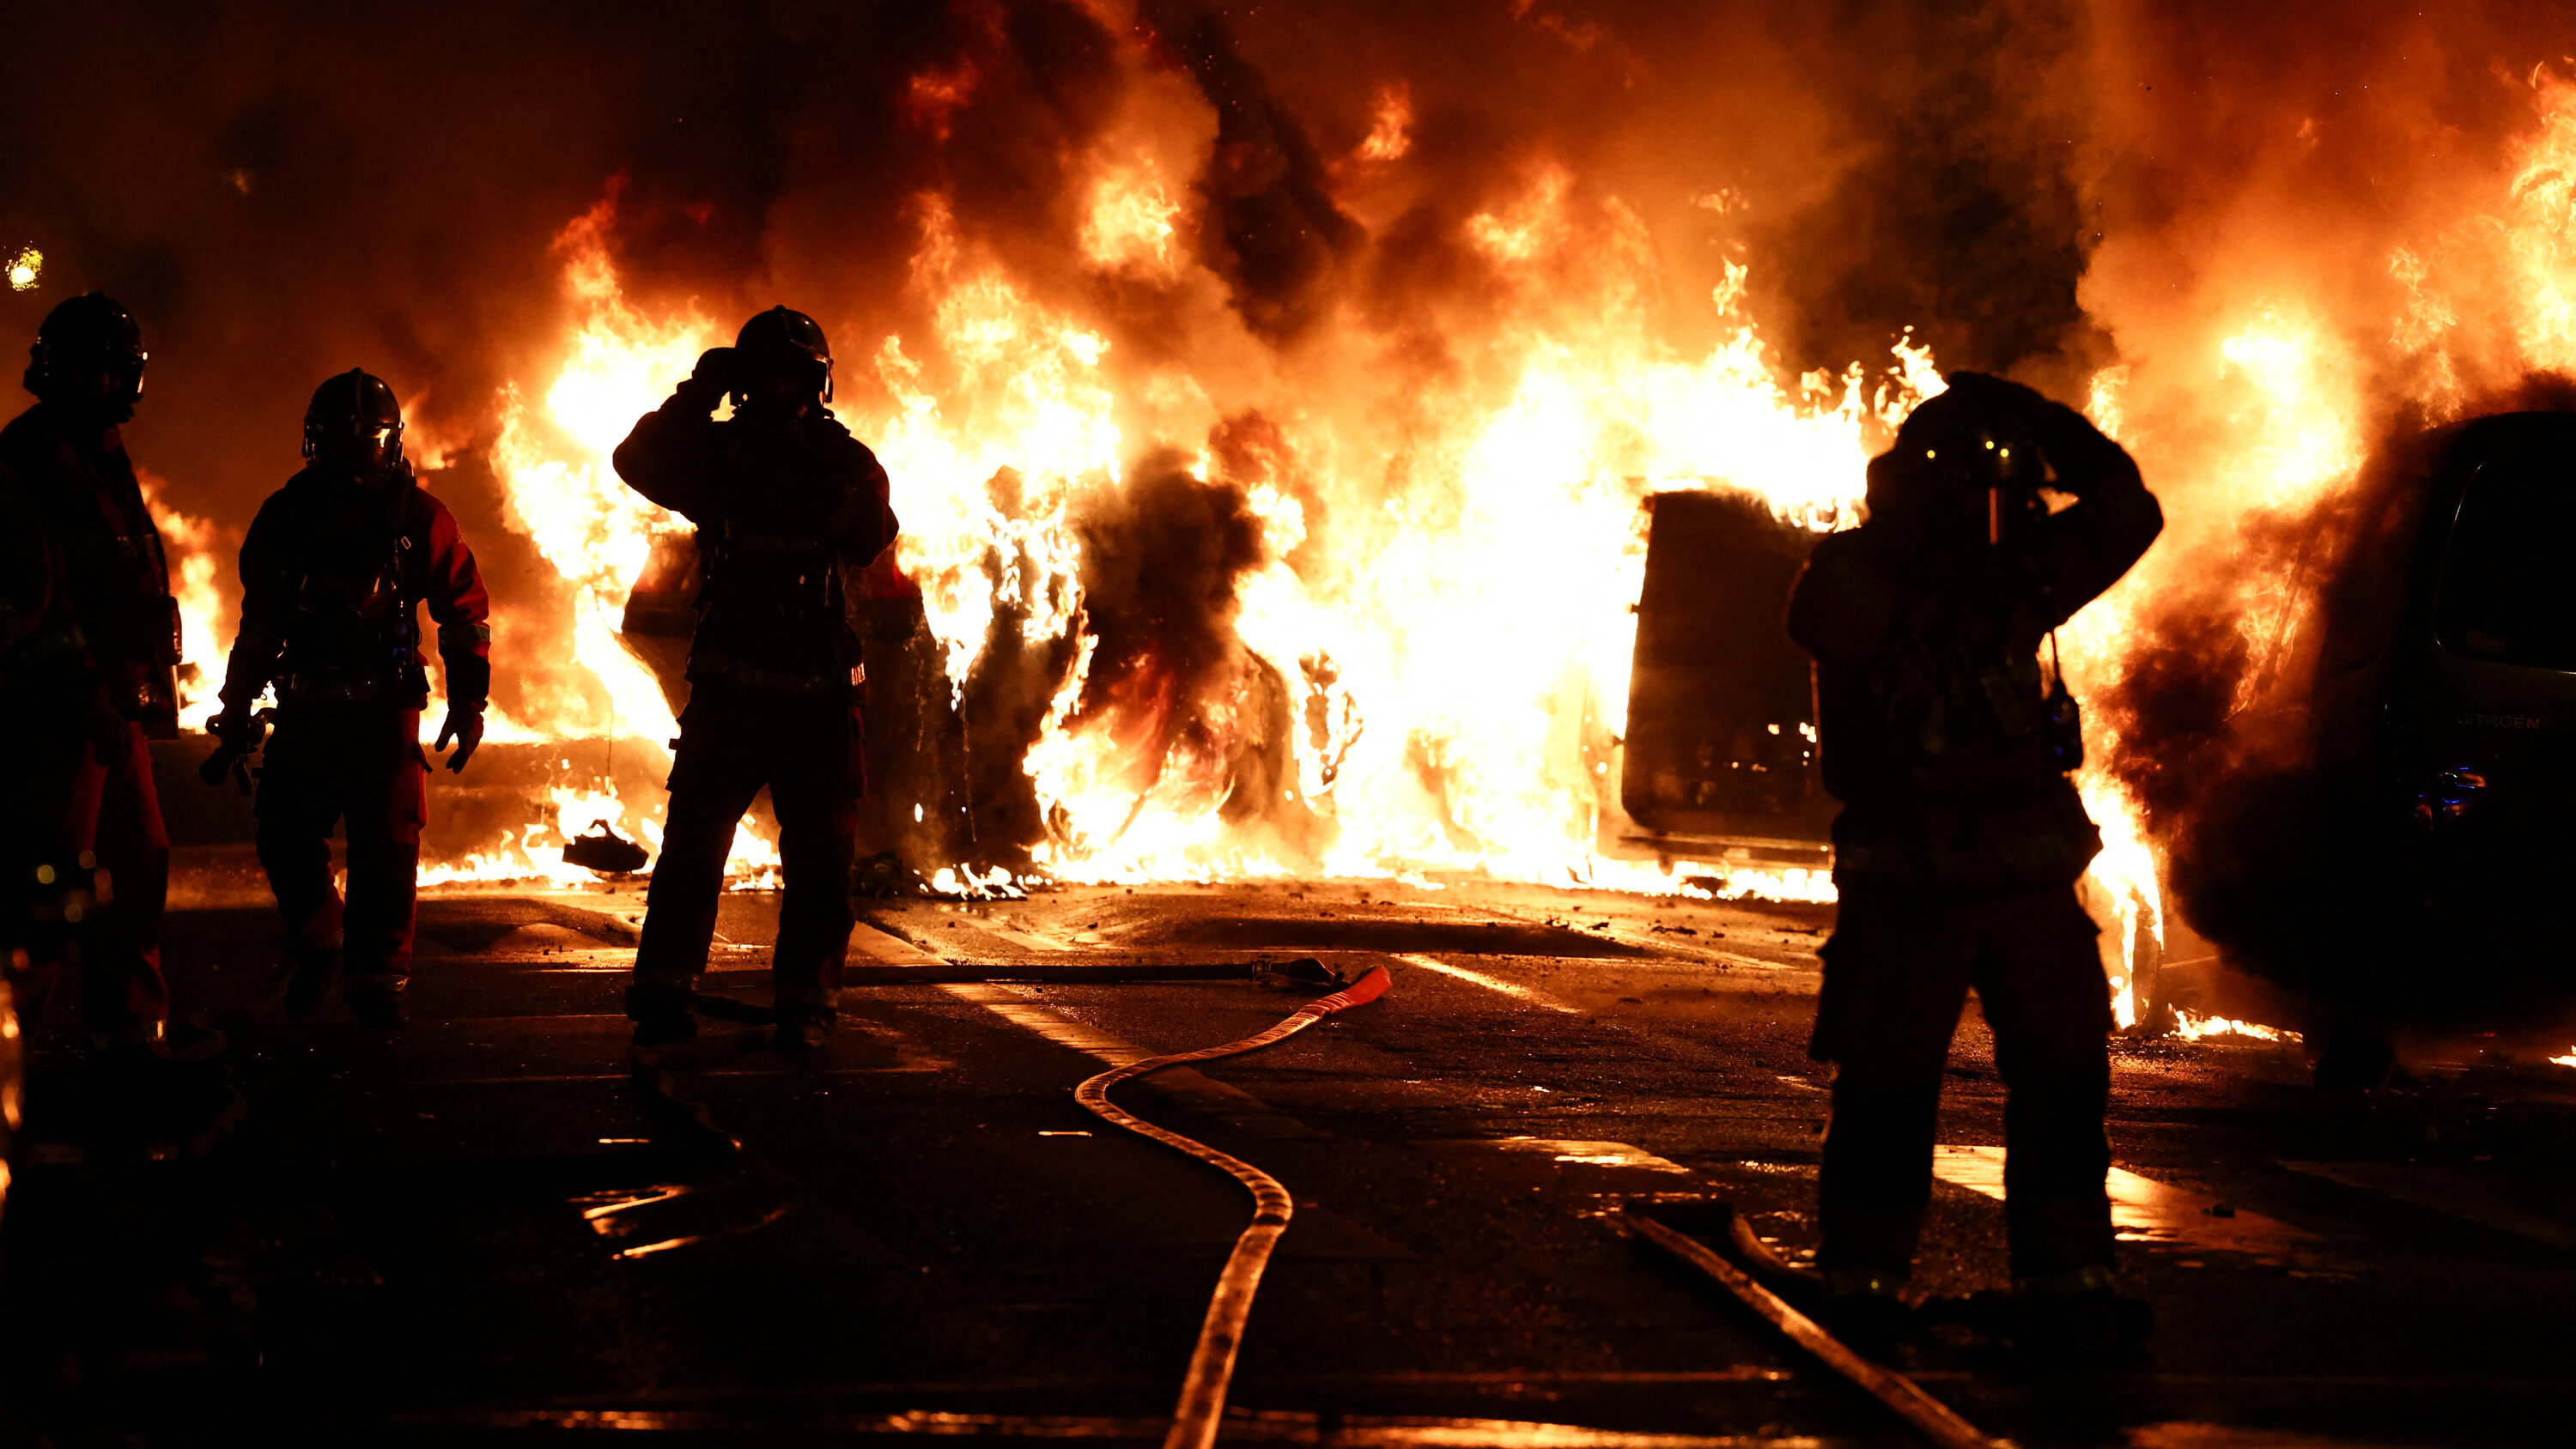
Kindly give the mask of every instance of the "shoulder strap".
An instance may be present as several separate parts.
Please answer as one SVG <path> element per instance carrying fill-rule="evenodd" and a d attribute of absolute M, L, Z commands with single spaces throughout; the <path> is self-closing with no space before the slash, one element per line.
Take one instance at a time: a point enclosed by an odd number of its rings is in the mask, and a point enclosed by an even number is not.
<path fill-rule="evenodd" d="M 387 481 L 382 525 L 386 533 L 383 547 L 387 550 L 397 591 L 406 606 L 418 603 L 427 592 L 416 585 L 416 573 L 427 566 L 426 540 L 414 538 L 413 502 L 420 492 L 414 475 L 406 459 L 397 477 Z"/>

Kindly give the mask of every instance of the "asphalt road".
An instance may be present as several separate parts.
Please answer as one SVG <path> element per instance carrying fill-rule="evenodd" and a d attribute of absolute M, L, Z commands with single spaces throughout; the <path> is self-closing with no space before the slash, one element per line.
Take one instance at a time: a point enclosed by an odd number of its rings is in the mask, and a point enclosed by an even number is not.
<path fill-rule="evenodd" d="M 1396 988 L 1267 1052 L 1121 1088 L 1124 1105 L 1271 1171 L 1299 1202 L 1244 1339 L 1226 1442 L 1632 1448 L 1913 1442 L 1883 1409 L 1802 1357 L 1743 1307 L 1618 1228 L 1622 1205 L 1732 1201 L 1792 1261 L 1814 1246 L 1810 1210 L 1826 1078 L 1803 1052 L 1828 906 L 1686 903 L 1533 888 L 1277 885 L 1067 889 L 1012 903 L 883 905 L 859 931 L 843 1025 L 824 1054 L 783 1058 L 757 1028 L 718 1021 L 639 1090 L 618 1005 L 641 893 L 442 895 L 425 903 L 414 1024 L 398 1033 L 276 1017 L 269 913 L 216 896 L 172 921 L 175 985 L 232 1033 L 228 1064 L 196 1074 L 190 1108 L 124 1101 L 77 1072 L 65 1022 L 36 1024 L 38 1079 L 5 1226 L 6 1432 L 17 1442 L 478 1442 L 594 1429 L 793 1444 L 897 1433 L 1156 1441 L 1247 1196 L 1223 1175 L 1090 1117 L 1071 1088 L 1110 1063 L 1250 1036 L 1320 989 L 1253 981 L 1031 981 L 1067 967 L 1319 958 L 1345 971 L 1385 964 Z M 2567 1369 L 2576 1223 L 2568 1166 L 2576 1072 L 2491 1059 L 2421 1062 L 2404 1088 L 2335 1098 L 2311 1091 L 2295 1047 L 2154 1039 L 2120 1044 L 2113 1127 L 2128 1279 L 2161 1319 L 2147 1355 L 2096 1374 L 2047 1374 L 1957 1328 L 1918 1364 L 1918 1382 L 1987 1432 L 2022 1444 L 2563 1443 L 2576 1391 Z M 1922 1288 L 1944 1298 L 2002 1287 L 2001 1094 L 1974 1011 L 1959 1033 Z M 710 989 L 760 1004 L 775 898 L 728 897 Z M 870 970 L 944 963 L 989 967 L 980 983 L 870 984 Z M 229 1133 L 197 1130 L 227 1071 L 248 1108 Z"/>

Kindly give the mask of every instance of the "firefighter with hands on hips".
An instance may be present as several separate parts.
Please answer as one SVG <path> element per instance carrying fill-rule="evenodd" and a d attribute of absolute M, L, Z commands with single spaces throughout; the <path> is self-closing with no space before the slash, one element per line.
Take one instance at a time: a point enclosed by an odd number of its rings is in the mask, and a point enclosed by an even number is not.
<path fill-rule="evenodd" d="M 147 357 L 139 325 L 114 299 L 93 291 L 58 304 L 40 326 L 23 383 L 39 401 L 0 432 L 0 859 L 7 869 L 5 942 L 25 1018 L 38 1015 L 68 959 L 81 966 L 81 1016 L 102 1059 L 137 1063 L 218 1051 L 221 1037 L 184 1023 L 172 1026 L 158 943 L 169 870 L 169 845 L 152 777 L 149 740 L 177 738 L 178 613 L 161 540 L 119 432 L 141 399 Z"/>
<path fill-rule="evenodd" d="M 2080 724 L 2062 681 L 2043 676 L 2037 654 L 2059 625 L 2117 581 L 2162 530 L 2162 513 L 2128 454 L 2076 412 L 2016 383 L 1963 372 L 1906 418 L 1891 449 L 1869 465 L 1867 522 L 1818 542 L 1792 594 L 1787 627 L 1815 660 L 1824 783 L 1844 805 L 1833 828 L 1839 918 L 1828 944 L 1811 1055 L 1837 1066 L 1820 1179 L 1821 1266 L 1829 1284 L 1828 1326 L 1866 1350 L 1895 1354 L 1916 1329 L 1903 1295 L 1930 1190 L 1940 1092 L 1950 1042 L 1969 988 L 1976 990 L 2008 1095 L 2006 1196 L 2019 1343 L 2042 1352 L 2098 1357 L 2144 1331 L 2138 1306 L 2114 1296 L 2107 1136 L 2109 993 L 2095 934 L 2075 887 L 2101 843 L 2067 774 L 2081 762 Z M 2074 500 L 2052 513 L 2042 488 Z"/>
<path fill-rule="evenodd" d="M 341 974 L 347 1007 L 361 1022 L 392 1027 L 407 1020 L 420 833 L 426 818 L 426 759 L 420 746 L 420 715 L 429 695 L 417 614 L 424 603 L 437 626 L 448 709 L 435 746 L 460 773 L 482 740 L 491 676 L 487 595 L 472 555 L 446 505 L 418 486 L 402 448 L 403 423 L 396 397 L 384 381 L 355 368 L 317 387 L 304 418 L 305 467 L 261 506 L 241 550 L 242 617 L 213 730 L 234 756 L 266 748 L 255 806 L 257 849 L 288 933 L 287 1012 L 311 1015 Z M 345 820 L 347 895 L 335 888 L 328 837 Z M 255 704 L 273 684 L 277 697 L 273 735 Z"/>
<path fill-rule="evenodd" d="M 779 822 L 784 897 L 772 963 L 780 1047 L 819 1046 L 835 1019 L 839 984 L 853 923 L 849 892 L 861 767 L 858 642 L 845 617 L 845 575 L 867 567 L 897 536 L 884 469 L 830 412 L 832 362 L 824 332 L 811 317 L 779 306 L 750 319 L 731 348 L 710 349 L 662 407 L 641 419 L 613 456 L 617 471 L 639 494 L 695 523 L 704 577 L 687 673 L 692 693 L 680 720 L 661 857 L 653 873 L 628 1005 L 639 1047 L 693 1037 L 694 982 L 706 964 L 729 849 L 739 820 L 766 786 Z M 720 421 L 711 415 L 729 397 L 733 415 Z"/>

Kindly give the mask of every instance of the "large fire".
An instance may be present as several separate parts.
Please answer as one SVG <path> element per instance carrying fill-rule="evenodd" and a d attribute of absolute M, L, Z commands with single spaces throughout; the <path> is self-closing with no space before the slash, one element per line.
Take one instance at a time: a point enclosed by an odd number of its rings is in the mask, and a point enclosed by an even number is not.
<path fill-rule="evenodd" d="M 1579 279 L 1611 310 L 1489 341 L 1516 381 L 1492 407 L 1438 399 L 1436 432 L 1375 466 L 1336 471 L 1329 460 L 1375 456 L 1382 427 L 1356 397 L 1281 439 L 1280 462 L 1312 471 L 1253 483 L 1264 557 L 1242 582 L 1238 633 L 1253 651 L 1313 691 L 1324 727 L 1295 735 L 1296 790 L 1334 826 L 1319 857 L 1288 859 L 1220 819 L 1223 759 L 1190 743 L 1143 762 L 1113 715 L 1075 719 L 1088 654 L 1064 682 L 1026 764 L 1054 827 L 1037 863 L 1056 878 L 1106 880 L 1310 873 L 1383 877 L 1463 870 L 1524 879 L 1672 889 L 1662 871 L 1599 854 L 1603 810 L 1616 810 L 1615 754 L 1643 553 L 1641 500 L 1655 489 L 1722 482 L 1759 491 L 1784 513 L 1821 529 L 1853 518 L 1870 443 L 1940 381 L 1927 351 L 1900 344 L 1885 375 L 1810 376 L 1783 387 L 1739 306 L 1741 276 L 1713 302 L 1732 322 L 1727 343 L 1693 360 L 1650 342 L 1631 256 L 1576 277 L 1564 175 L 1549 171 L 1505 214 L 1470 219 L 1479 247 L 1532 288 Z M 920 584 L 953 687 L 963 689 L 1001 604 L 1014 607 L 1029 638 L 1060 638 L 1080 627 L 1080 544 L 1069 520 L 1088 494 L 1117 490 L 1139 416 L 1158 436 L 1208 436 L 1226 415 L 1192 378 L 1156 368 L 1121 372 L 1102 331 L 1034 299 L 997 260 L 962 242 L 940 197 L 923 197 L 914 272 L 930 332 L 841 345 L 872 367 L 892 410 L 849 418 L 896 478 L 903 570 Z M 606 454 L 722 334 L 706 316 L 647 317 L 626 301 L 608 257 L 614 194 L 559 238 L 575 332 L 540 408 L 514 389 L 502 399 L 495 459 L 519 525 L 574 593 L 573 667 L 555 671 L 543 719 L 496 718 L 494 739 L 617 737 L 649 750 L 676 730 L 653 676 L 616 637 L 617 615 L 654 539 L 680 525 L 616 481 Z M 1081 245 L 1102 269 L 1171 268 L 1169 181 L 1133 158 L 1104 164 Z M 613 818 L 652 844 L 657 807 L 603 797 L 559 800 L 531 835 L 552 846 L 576 819 Z M 1304 563 L 1316 508 L 1373 514 L 1371 546 Z M 521 841 L 440 869 L 449 877 L 515 872 L 572 876 Z M 1739 873 L 1743 887 L 1814 897 L 1823 880 Z M 746 833 L 738 866 L 769 847 Z"/>
<path fill-rule="evenodd" d="M 1541 155 L 1502 199 L 1455 220 L 1453 239 L 1480 268 L 1483 308 L 1436 316 L 1439 368 L 1400 365 L 1426 342 L 1352 308 L 1327 313 L 1290 348 L 1267 344 L 1227 304 L 1227 283 L 1193 258 L 1189 195 L 1213 142 L 1192 92 L 1145 85 L 1092 153 L 1049 276 L 980 237 L 941 190 L 914 197 L 908 327 L 874 331 L 825 312 L 841 361 L 841 416 L 886 462 L 905 527 L 897 563 L 916 586 L 958 699 L 1005 618 L 1025 641 L 1069 643 L 1071 659 L 1023 763 L 1049 824 L 1036 869 L 1059 879 L 1114 881 L 1297 874 L 1425 880 L 1449 872 L 1644 891 L 1714 875 L 1731 891 L 1827 898 L 1822 877 L 1655 864 L 1610 855 L 1647 496 L 1677 487 L 1744 489 L 1817 531 L 1856 521 L 1866 461 L 1909 407 L 1941 386 L 1935 358 L 1908 339 L 1839 373 L 1784 374 L 1750 311 L 1745 270 L 1689 303 L 1712 346 L 1677 348 L 1654 239 L 1640 213 Z M 2348 487 L 2391 400 L 2448 417 L 2477 384 L 2525 368 L 2576 365 L 2575 86 L 2535 72 L 2532 128 L 2467 218 L 2440 217 L 2386 260 L 2388 287 L 2359 299 L 2284 265 L 2203 268 L 2189 296 L 2128 327 L 2158 256 L 2114 241 L 2098 253 L 2084 293 L 2126 359 L 2093 375 L 2083 406 L 2139 456 L 2174 523 L 2144 566 L 2065 632 L 2066 667 L 2079 695 L 2105 694 L 2122 677 L 2132 629 L 2161 589 L 2225 578 L 2255 658 L 2294 658 L 2309 609 L 2305 578 L 2232 575 L 2225 566 L 2245 520 L 2296 509 Z M 738 320 L 632 302 L 615 265 L 617 190 L 558 238 L 568 325 L 553 373 L 503 393 L 488 436 L 512 520 L 560 576 L 574 607 L 570 658 L 503 657 L 537 679 L 495 740 L 599 741 L 651 753 L 676 731 L 659 684 L 618 635 L 619 612 L 656 539 L 678 525 L 616 480 L 607 453 Z M 1228 627 L 1242 645 L 1235 705 L 1200 703 L 1194 729 L 1168 729 L 1171 699 L 1083 703 L 1097 661 L 1085 628 L 1083 516 L 1139 487 L 1140 460 L 1161 451 L 1193 480 L 1226 483 L 1257 523 L 1258 557 L 1235 578 Z M 2097 762 L 2078 781 L 2107 841 L 2094 875 L 2123 1023 L 2136 1020 L 2134 952 L 2165 930 L 2157 846 L 2119 782 Z M 439 874 L 581 876 L 556 860 L 562 839 L 602 819 L 655 845 L 660 802 L 561 788 L 514 834 Z M 1276 784 L 1321 826 L 1293 836 L 1228 817 L 1228 764 L 1265 678 L 1293 695 L 1292 772 Z M 1412 90 L 1395 79 L 1377 87 L 1364 139 L 1326 167 L 1352 216 L 1386 217 L 1372 191 L 1412 153 Z M 1121 344 L 1117 296 L 1136 287 L 1177 299 L 1194 330 L 1147 350 Z M 966 64 L 914 79 L 908 116 L 940 138 L 979 82 Z M 228 607 L 195 561 L 196 524 L 177 519 L 194 660 Z M 775 850 L 748 830 L 736 850 L 741 878 L 764 879 Z M 2115 724 L 2094 714 L 2094 762 L 2113 754 Z M 959 861 L 945 881 L 1002 883 Z M 1745 203 L 1730 190 L 1701 200 L 1720 215 Z"/>

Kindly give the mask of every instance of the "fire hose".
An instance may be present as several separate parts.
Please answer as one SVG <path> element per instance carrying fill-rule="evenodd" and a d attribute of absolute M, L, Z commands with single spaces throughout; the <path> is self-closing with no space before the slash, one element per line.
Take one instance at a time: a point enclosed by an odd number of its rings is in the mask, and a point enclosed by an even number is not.
<path fill-rule="evenodd" d="M 1859 1356 L 1747 1271 L 1725 1260 L 1702 1243 L 1630 1205 L 1619 1214 L 1625 1227 L 1725 1288 L 1817 1361 L 1890 1409 L 1934 1449 L 2002 1449 L 2003 1442 L 1991 1438 L 1907 1378 Z M 1734 1236 L 1758 1250 L 1762 1246 L 1742 1221 L 1730 1214 Z"/>
<path fill-rule="evenodd" d="M 1384 967 L 1373 967 L 1353 986 L 1317 1000 L 1259 1034 L 1224 1045 L 1133 1062 L 1088 1079 L 1076 1087 L 1076 1100 L 1103 1120 L 1174 1149 L 1228 1173 L 1252 1192 L 1256 1209 L 1252 1221 L 1239 1236 L 1222 1271 L 1194 1349 L 1164 1449 L 1207 1449 L 1215 1441 L 1245 1323 L 1269 1257 L 1293 1215 L 1293 1200 L 1285 1187 L 1269 1174 L 1221 1151 L 1133 1116 L 1107 1100 L 1110 1087 L 1172 1066 L 1249 1053 L 1270 1047 L 1333 1013 L 1375 1000 L 1389 989 L 1392 980 Z"/>

